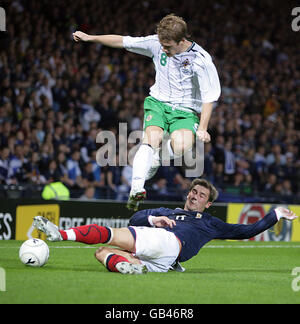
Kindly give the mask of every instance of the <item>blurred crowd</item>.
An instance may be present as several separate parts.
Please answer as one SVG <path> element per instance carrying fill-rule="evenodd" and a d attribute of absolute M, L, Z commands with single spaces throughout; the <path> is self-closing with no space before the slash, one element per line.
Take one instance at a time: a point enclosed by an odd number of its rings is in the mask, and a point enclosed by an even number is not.
<path fill-rule="evenodd" d="M 55 181 L 61 181 L 83 199 L 98 198 L 127 199 L 132 173 L 132 165 L 100 167 L 97 162 L 97 152 L 101 146 L 95 139 L 101 130 L 108 130 L 118 135 L 120 123 L 126 123 L 128 133 L 143 129 L 143 102 L 154 80 L 155 73 L 151 59 L 122 50 L 107 48 L 95 43 L 75 43 L 72 39 L 72 32 L 79 30 L 92 34 L 115 34 L 137 36 L 154 34 L 157 22 L 165 15 L 172 12 L 185 18 L 194 40 L 212 55 L 220 77 L 222 94 L 214 109 L 209 127 L 212 142 L 205 145 L 205 160 L 204 177 L 212 181 L 223 193 L 252 196 L 262 192 L 274 195 L 291 195 L 300 197 L 300 48 L 299 35 L 291 29 L 291 3 L 287 1 L 275 6 L 273 1 L 250 0 L 246 2 L 220 0 L 211 2 L 199 0 L 178 1 L 156 0 L 135 1 L 107 0 L 89 2 L 82 0 L 14 0 L 4 1 L 7 17 L 7 29 L 10 40 L 0 50 L 0 183 L 8 185 L 24 184 L 43 185 Z M 185 178 L 183 170 L 178 167 L 162 167 L 153 180 L 147 184 L 152 196 L 171 198 L 186 190 L 192 179 Z"/>

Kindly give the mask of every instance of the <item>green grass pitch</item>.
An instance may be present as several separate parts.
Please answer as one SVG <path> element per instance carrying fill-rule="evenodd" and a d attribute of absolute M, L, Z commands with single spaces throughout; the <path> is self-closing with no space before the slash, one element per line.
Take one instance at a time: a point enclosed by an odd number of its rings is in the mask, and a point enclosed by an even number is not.
<path fill-rule="evenodd" d="M 292 274 L 292 270 L 296 267 L 300 267 L 300 243 L 282 242 L 238 242 L 214 241 L 205 246 L 196 257 L 183 264 L 186 269 L 185 273 L 170 272 L 166 273 L 149 273 L 145 275 L 124 275 L 117 273 L 109 273 L 94 257 L 94 252 L 98 246 L 91 246 L 70 242 L 48 243 L 50 250 L 50 257 L 48 262 L 43 268 L 35 268 L 27 267 L 19 261 L 18 252 L 22 242 L 18 241 L 0 241 L 0 267 L 5 270 L 6 278 L 6 291 L 0 291 L 0 304 L 41 303 L 88 303 L 111 304 L 188 304 L 223 303 L 300 303 L 300 292 L 292 290 L 292 282 L 295 278 Z"/>

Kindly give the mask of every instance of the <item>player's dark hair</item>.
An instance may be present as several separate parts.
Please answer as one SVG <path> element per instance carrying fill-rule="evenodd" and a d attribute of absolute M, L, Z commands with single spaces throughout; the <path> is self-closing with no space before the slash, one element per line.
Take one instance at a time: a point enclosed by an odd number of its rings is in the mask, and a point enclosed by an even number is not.
<path fill-rule="evenodd" d="M 187 26 L 186 22 L 180 17 L 173 14 L 170 14 L 166 16 L 158 23 L 156 31 L 158 35 L 160 41 L 172 41 L 172 40 L 178 43 L 183 39 L 186 38 L 190 38 L 190 34 L 188 33 Z"/>
<path fill-rule="evenodd" d="M 202 186 L 210 191 L 209 199 L 208 200 L 209 202 L 213 202 L 217 199 L 219 194 L 218 193 L 217 189 L 208 181 L 204 179 L 194 179 L 189 189 L 190 192 L 196 185 Z"/>

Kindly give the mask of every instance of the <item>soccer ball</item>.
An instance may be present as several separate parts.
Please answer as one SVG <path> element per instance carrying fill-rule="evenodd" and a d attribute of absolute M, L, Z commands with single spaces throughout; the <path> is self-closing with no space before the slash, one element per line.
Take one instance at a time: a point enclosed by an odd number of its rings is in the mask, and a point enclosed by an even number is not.
<path fill-rule="evenodd" d="M 20 248 L 19 253 L 19 257 L 22 263 L 28 266 L 36 267 L 40 267 L 44 265 L 45 265 L 48 260 L 49 256 L 49 250 L 48 246 L 43 240 L 33 238 L 35 239 L 30 239 L 24 242 Z"/>

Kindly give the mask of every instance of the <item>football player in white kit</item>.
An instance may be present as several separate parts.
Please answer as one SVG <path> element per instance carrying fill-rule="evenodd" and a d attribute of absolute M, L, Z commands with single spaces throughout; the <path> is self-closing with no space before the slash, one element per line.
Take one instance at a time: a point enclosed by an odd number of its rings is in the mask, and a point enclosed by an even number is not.
<path fill-rule="evenodd" d="M 146 195 L 144 187 L 145 181 L 154 175 L 160 164 L 160 154 L 162 140 L 165 132 L 170 133 L 170 139 L 167 145 L 170 156 L 179 157 L 192 150 L 196 135 L 202 142 L 210 142 L 210 135 L 207 130 L 213 107 L 213 102 L 217 101 L 221 92 L 218 74 L 211 57 L 204 49 L 189 38 L 186 22 L 180 17 L 170 14 L 163 18 L 157 26 L 157 34 L 144 37 L 137 37 L 114 35 L 89 35 L 77 30 L 73 35 L 74 41 L 98 42 L 105 46 L 116 48 L 124 48 L 129 51 L 150 57 L 154 63 L 156 72 L 155 83 L 150 89 L 150 95 L 144 101 L 144 138 L 133 160 L 132 186 L 129 196 L 127 207 L 136 211 L 140 201 L 144 199 Z"/>

